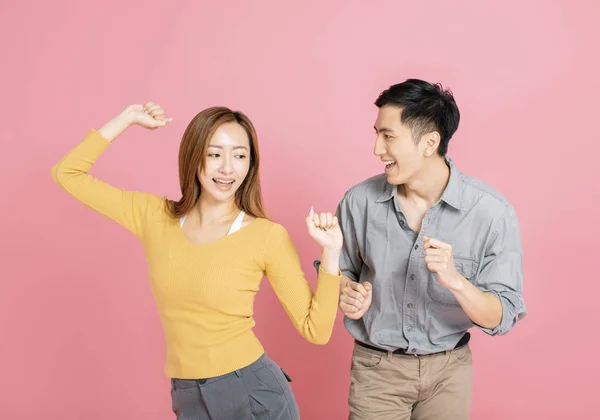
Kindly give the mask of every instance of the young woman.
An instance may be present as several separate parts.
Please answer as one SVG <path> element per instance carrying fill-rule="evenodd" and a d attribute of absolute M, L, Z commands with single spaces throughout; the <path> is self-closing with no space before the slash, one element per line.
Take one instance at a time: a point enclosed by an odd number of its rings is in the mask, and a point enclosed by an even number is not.
<path fill-rule="evenodd" d="M 267 218 L 263 206 L 259 177 L 259 157 L 256 131 L 245 114 L 220 107 L 209 108 L 199 113 L 189 124 L 181 142 L 179 156 L 179 173 L 182 196 L 178 202 L 150 194 L 119 190 L 88 175 L 89 169 L 108 146 L 132 124 L 151 129 L 167 126 L 170 120 L 158 104 L 130 105 L 98 130 L 91 130 L 84 139 L 53 168 L 53 178 L 60 187 L 87 206 L 119 223 L 138 237 L 146 253 L 152 290 L 159 310 L 167 345 L 166 375 L 171 378 L 173 410 L 179 419 L 299 419 L 298 409 L 286 373 L 264 354 L 264 349 L 252 330 L 254 297 L 265 274 L 297 330 L 310 342 L 324 345 L 330 338 L 337 310 L 340 275 L 338 263 L 343 240 L 336 218 L 329 213 L 317 215 L 311 210 L 306 220 L 309 235 L 323 248 L 315 294 L 304 277 L 296 250 L 286 230 Z"/>

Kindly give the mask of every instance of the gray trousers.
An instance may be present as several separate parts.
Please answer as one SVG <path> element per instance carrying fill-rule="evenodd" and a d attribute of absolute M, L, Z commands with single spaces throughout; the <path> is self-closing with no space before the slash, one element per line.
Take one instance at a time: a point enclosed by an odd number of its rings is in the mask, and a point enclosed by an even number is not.
<path fill-rule="evenodd" d="M 291 378 L 275 363 L 264 354 L 257 361 L 246 367 L 224 375 L 212 378 L 195 380 L 185 379 L 171 379 L 172 410 L 176 415 L 177 420 L 299 420 L 298 407 L 290 386 Z"/>

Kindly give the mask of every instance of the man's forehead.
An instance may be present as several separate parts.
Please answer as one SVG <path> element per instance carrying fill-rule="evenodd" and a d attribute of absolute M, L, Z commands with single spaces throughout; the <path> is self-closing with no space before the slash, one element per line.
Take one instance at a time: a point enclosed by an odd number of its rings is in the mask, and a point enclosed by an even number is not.
<path fill-rule="evenodd" d="M 401 119 L 401 109 L 396 107 L 393 109 L 388 109 L 392 107 L 384 107 L 380 108 L 376 119 L 374 125 L 375 129 L 379 131 L 388 130 L 398 129 L 402 126 Z"/>

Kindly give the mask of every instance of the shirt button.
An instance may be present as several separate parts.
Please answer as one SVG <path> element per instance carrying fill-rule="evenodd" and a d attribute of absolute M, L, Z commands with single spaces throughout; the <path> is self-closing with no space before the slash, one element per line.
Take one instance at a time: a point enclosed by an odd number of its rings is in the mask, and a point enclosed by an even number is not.
<path fill-rule="evenodd" d="M 416 353 L 417 351 L 418 350 L 413 348 L 411 351 L 412 353 Z"/>
<path fill-rule="evenodd" d="M 402 220 L 401 219 L 400 224 L 403 228 L 405 225 L 405 224 L 404 220 Z"/>
<path fill-rule="evenodd" d="M 408 305 L 407 305 L 410 310 L 413 306 L 413 304 L 412 303 L 408 303 Z"/>
<path fill-rule="evenodd" d="M 412 328 L 407 328 L 407 332 L 411 332 L 412 330 Z"/>
<path fill-rule="evenodd" d="M 415 251 L 416 250 L 420 247 L 419 246 L 418 244 L 414 246 Z"/>
<path fill-rule="evenodd" d="M 415 278 L 414 274 L 411 274 L 410 276 L 410 280 L 414 280 Z"/>

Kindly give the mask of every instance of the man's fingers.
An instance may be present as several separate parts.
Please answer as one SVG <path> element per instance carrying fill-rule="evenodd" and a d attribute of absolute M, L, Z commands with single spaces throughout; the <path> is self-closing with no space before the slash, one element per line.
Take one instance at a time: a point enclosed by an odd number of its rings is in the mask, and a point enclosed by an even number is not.
<path fill-rule="evenodd" d="M 438 255 L 434 255 L 432 256 L 427 256 L 425 257 L 425 261 L 428 263 L 438 263 L 443 264 L 448 262 L 448 258 L 445 256 Z"/>
<path fill-rule="evenodd" d="M 353 306 L 359 309 L 363 309 L 363 305 L 360 300 L 350 297 L 346 295 L 342 295 L 341 297 L 340 295 L 340 302 L 341 302 L 349 306 Z"/>
<path fill-rule="evenodd" d="M 447 255 L 448 253 L 448 251 L 449 250 L 430 247 L 425 251 L 426 255 Z"/>
<path fill-rule="evenodd" d="M 428 263 L 427 264 L 427 268 L 431 271 L 437 273 L 444 270 L 443 264 L 434 262 L 430 262 Z"/>
<path fill-rule="evenodd" d="M 342 292 L 342 296 L 347 296 L 353 299 L 355 299 L 361 302 L 364 302 L 365 298 L 360 292 L 354 290 L 349 288 L 345 288 Z"/>
<path fill-rule="evenodd" d="M 346 304 L 345 302 L 341 302 L 340 305 L 340 309 L 345 313 L 355 313 L 359 311 L 359 309 L 354 306 Z"/>
<path fill-rule="evenodd" d="M 361 283 L 356 282 L 353 282 L 349 283 L 349 285 L 352 289 L 360 293 L 361 294 L 366 298 L 368 294 L 367 290 L 364 287 Z"/>
<path fill-rule="evenodd" d="M 441 249 L 450 250 L 452 249 L 451 245 L 434 238 L 423 237 L 424 243 L 426 240 L 425 247 L 426 249 L 428 244 L 432 247 Z"/>
<path fill-rule="evenodd" d="M 423 236 L 422 238 L 424 249 L 426 250 L 431 247 L 431 245 L 429 241 L 430 238 L 426 236 Z"/>
<path fill-rule="evenodd" d="M 365 310 L 356 310 L 356 308 L 349 307 L 347 308 L 342 304 L 341 303 L 340 308 L 341 309 L 343 314 L 350 319 L 357 320 L 363 317 Z"/>

